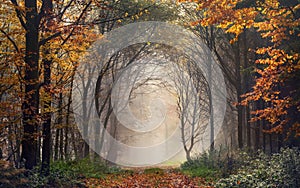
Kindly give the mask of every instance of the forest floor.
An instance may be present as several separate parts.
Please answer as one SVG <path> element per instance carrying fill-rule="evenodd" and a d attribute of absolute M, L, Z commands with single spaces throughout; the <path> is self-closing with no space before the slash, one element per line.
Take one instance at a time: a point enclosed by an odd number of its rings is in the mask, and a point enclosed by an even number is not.
<path fill-rule="evenodd" d="M 130 187 L 137 188 L 178 188 L 207 188 L 212 187 L 212 182 L 203 178 L 199 177 L 194 177 L 184 174 L 175 168 L 151 168 L 147 169 L 131 169 L 125 170 L 121 173 L 112 174 L 108 174 L 101 178 L 90 178 L 84 179 L 84 182 L 87 187 L 108 188 L 108 187 L 117 188 L 126 188 Z"/>
<path fill-rule="evenodd" d="M 0 160 L 0 187 L 72 187 L 79 187 L 108 188 L 207 188 L 212 187 L 212 181 L 204 178 L 191 176 L 186 174 L 177 166 L 161 166 L 149 168 L 122 168 L 110 173 L 98 173 L 94 172 L 94 176 L 87 176 L 77 172 L 75 176 L 65 177 L 54 173 L 47 180 L 40 177 L 39 172 L 32 172 L 31 177 L 27 177 L 22 174 L 26 171 L 23 169 L 15 169 L 9 162 Z M 68 182 L 73 180 L 75 183 Z"/>

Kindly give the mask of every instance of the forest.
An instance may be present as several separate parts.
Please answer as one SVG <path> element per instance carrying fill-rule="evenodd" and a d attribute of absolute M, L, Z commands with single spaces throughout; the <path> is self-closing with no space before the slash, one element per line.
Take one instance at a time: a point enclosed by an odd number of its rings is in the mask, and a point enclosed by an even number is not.
<path fill-rule="evenodd" d="M 277 187 L 296 188 L 300 186 L 300 0 L 0 0 L 0 187 L 113 187 L 117 188 L 138 187 L 194 188 L 225 187 Z"/>

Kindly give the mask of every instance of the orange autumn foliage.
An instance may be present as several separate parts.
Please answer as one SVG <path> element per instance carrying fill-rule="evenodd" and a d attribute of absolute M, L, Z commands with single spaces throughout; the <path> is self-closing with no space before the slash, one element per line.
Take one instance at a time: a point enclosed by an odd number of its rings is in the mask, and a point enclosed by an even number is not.
<path fill-rule="evenodd" d="M 209 0 L 205 1 L 197 1 L 198 6 L 198 10 L 203 12 L 203 18 L 195 22 L 191 23 L 191 25 L 201 24 L 203 26 L 213 25 L 224 30 L 226 32 L 234 36 L 230 42 L 233 43 L 239 40 L 239 36 L 247 29 L 254 30 L 259 33 L 261 40 L 267 41 L 267 46 L 256 48 L 256 53 L 260 58 L 255 61 L 259 68 L 255 69 L 259 76 L 255 79 L 255 83 L 251 91 L 243 95 L 243 100 L 241 105 L 247 105 L 254 101 L 263 100 L 267 105 L 265 108 L 251 112 L 256 116 L 251 121 L 266 119 L 273 127 L 268 132 L 284 133 L 286 131 L 288 136 L 293 132 L 296 137 L 299 136 L 300 129 L 298 117 L 300 112 L 299 103 L 299 88 L 291 86 L 295 82 L 299 81 L 299 71 L 300 67 L 299 52 L 299 45 L 293 45 L 299 38 L 299 32 L 300 18 L 296 15 L 299 13 L 300 5 L 299 3 L 285 5 L 281 4 L 279 0 L 250 1 L 236 0 Z M 296 112 L 296 120 L 291 121 L 290 115 L 291 111 Z"/>
<path fill-rule="evenodd" d="M 153 187 L 176 188 L 182 187 L 205 188 L 209 188 L 213 187 L 211 182 L 209 182 L 203 178 L 199 177 L 191 177 L 187 175 L 167 169 L 160 172 L 146 173 L 141 170 L 136 169 L 130 173 L 116 174 L 111 174 L 107 175 L 103 178 L 99 179 L 100 178 L 89 178 L 85 179 L 85 184 L 89 187 L 105 188 L 110 187 L 122 188 L 135 187 L 139 187 L 144 188 Z"/>

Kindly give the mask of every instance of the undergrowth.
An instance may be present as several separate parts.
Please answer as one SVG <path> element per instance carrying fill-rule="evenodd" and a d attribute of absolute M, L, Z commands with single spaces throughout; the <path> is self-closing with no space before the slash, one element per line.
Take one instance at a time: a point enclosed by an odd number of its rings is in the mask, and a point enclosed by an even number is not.
<path fill-rule="evenodd" d="M 223 149 L 221 149 L 218 151 L 216 150 L 203 153 L 182 164 L 180 168 L 183 173 L 193 176 L 199 176 L 210 180 L 214 180 L 219 179 L 219 178 L 228 176 L 233 171 L 234 167 L 234 161 L 232 157 L 231 157 L 227 154 L 227 150 Z"/>
<path fill-rule="evenodd" d="M 83 183 L 82 179 L 87 178 L 104 178 L 106 174 L 117 173 L 121 170 L 117 167 L 111 166 L 100 160 L 93 161 L 88 158 L 84 158 L 84 159 L 73 161 L 64 162 L 66 161 L 56 161 L 51 163 L 50 175 L 46 177 L 40 175 L 40 168 L 38 167 L 29 172 L 29 180 L 28 186 L 31 187 L 86 187 Z"/>
<path fill-rule="evenodd" d="M 270 155 L 265 154 L 261 151 L 255 152 L 249 152 L 241 151 L 234 155 L 230 156 L 225 152 L 225 156 L 221 151 L 212 151 L 205 153 L 193 158 L 192 160 L 186 162 L 181 165 L 181 171 L 186 174 L 193 176 L 199 176 L 216 182 L 214 186 L 218 188 L 225 188 L 229 187 L 236 188 L 248 188 L 252 187 L 263 188 L 273 187 L 288 188 L 296 188 L 300 187 L 300 153 L 299 148 L 282 148 L 280 152 Z"/>
<path fill-rule="evenodd" d="M 225 188 L 225 187 L 242 188 L 254 187 L 261 188 L 276 187 L 285 188 L 296 188 L 300 187 L 300 152 L 298 148 L 283 148 L 280 152 L 272 155 L 267 155 L 262 152 L 258 152 L 256 156 L 251 156 L 245 152 L 240 155 L 243 156 L 243 161 L 242 165 L 238 168 L 237 173 L 231 175 L 227 178 L 220 179 L 215 185 L 216 187 Z"/>

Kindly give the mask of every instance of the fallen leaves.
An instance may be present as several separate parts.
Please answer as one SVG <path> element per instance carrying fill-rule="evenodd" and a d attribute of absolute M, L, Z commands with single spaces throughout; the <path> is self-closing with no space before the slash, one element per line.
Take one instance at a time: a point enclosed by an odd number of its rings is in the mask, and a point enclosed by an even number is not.
<path fill-rule="evenodd" d="M 84 181 L 88 187 L 107 188 L 109 187 L 114 188 L 126 188 L 130 187 L 139 188 L 155 188 L 153 187 L 162 188 L 207 188 L 212 187 L 210 182 L 206 182 L 204 178 L 198 177 L 191 177 L 183 174 L 177 171 L 173 170 L 154 171 L 150 173 L 146 173 L 145 171 L 137 170 L 133 171 L 130 171 L 117 174 L 111 174 L 107 175 L 103 178 L 97 179 L 99 178 L 89 178 Z"/>

